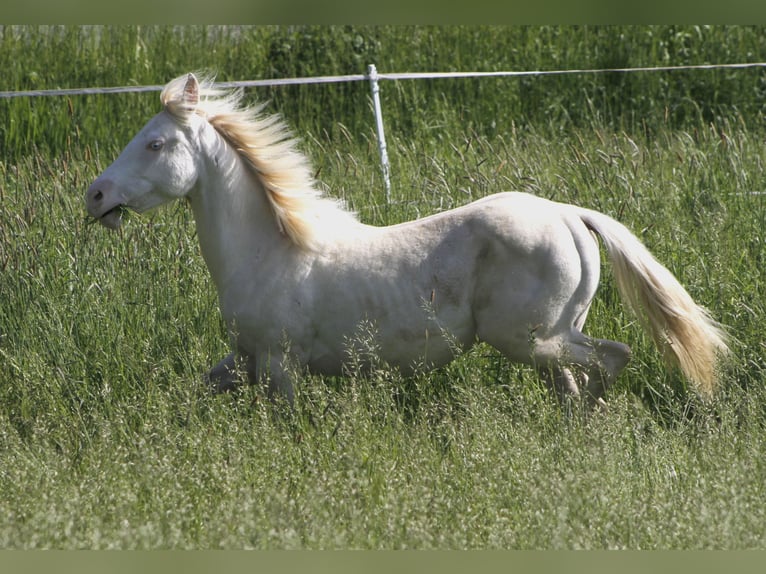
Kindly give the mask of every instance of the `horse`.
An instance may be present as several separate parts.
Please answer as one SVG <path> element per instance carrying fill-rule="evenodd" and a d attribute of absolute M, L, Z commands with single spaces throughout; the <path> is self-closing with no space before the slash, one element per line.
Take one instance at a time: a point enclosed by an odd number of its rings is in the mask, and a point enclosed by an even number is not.
<path fill-rule="evenodd" d="M 348 343 L 362 323 L 373 325 L 380 360 L 405 375 L 442 366 L 480 340 L 495 348 L 510 361 L 533 365 L 556 398 L 604 406 L 603 396 L 629 361 L 631 350 L 625 343 L 587 336 L 582 331 L 600 280 L 601 238 L 623 303 L 640 317 L 670 368 L 678 367 L 701 397 L 712 397 L 719 378 L 719 361 L 728 351 L 726 331 L 622 223 L 597 211 L 518 192 L 495 193 L 460 207 L 404 223 L 381 227 L 366 225 L 341 202 L 320 191 L 307 158 L 281 116 L 264 114 L 264 104 L 244 105 L 241 90 L 219 90 L 211 79 L 190 73 L 171 80 L 160 93 L 162 108 L 134 137 L 115 160 L 91 184 L 84 195 L 87 213 L 108 228 L 119 229 L 125 208 L 139 213 L 185 197 L 193 212 L 202 255 L 216 288 L 232 351 L 205 375 L 210 386 L 221 393 L 245 382 L 262 384 L 269 397 L 294 401 L 295 364 L 305 372 L 342 377 L 349 360 Z"/>

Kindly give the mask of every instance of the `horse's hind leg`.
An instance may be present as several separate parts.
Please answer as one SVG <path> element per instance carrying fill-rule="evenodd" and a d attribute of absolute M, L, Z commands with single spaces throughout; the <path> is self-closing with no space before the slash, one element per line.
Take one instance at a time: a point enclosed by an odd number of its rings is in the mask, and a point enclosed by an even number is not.
<path fill-rule="evenodd" d="M 538 372 L 544 381 L 550 393 L 557 399 L 558 403 L 565 413 L 571 414 L 573 404 L 579 403 L 580 399 L 580 387 L 578 380 L 569 368 L 556 365 L 551 365 L 546 368 L 538 368 Z"/>
<path fill-rule="evenodd" d="M 555 395 L 562 404 L 569 399 L 580 396 L 579 386 L 577 381 L 569 368 L 562 367 L 557 365 L 552 364 L 546 367 L 542 367 L 538 368 L 538 372 L 545 382 L 550 392 Z"/>
<path fill-rule="evenodd" d="M 627 363 L 630 357 L 630 348 L 625 344 L 608 340 L 590 338 L 578 331 L 573 331 L 566 340 L 556 339 L 540 342 L 536 346 L 534 356 L 535 363 L 551 389 L 555 391 L 560 400 L 579 397 L 583 394 L 574 373 L 581 373 L 582 385 L 586 400 L 590 406 L 604 405 L 603 395 L 616 379 Z"/>
<path fill-rule="evenodd" d="M 630 358 L 631 352 L 628 346 L 619 342 L 602 339 L 591 339 L 593 351 L 591 355 L 590 368 L 590 375 L 586 385 L 589 401 L 596 403 L 603 404 L 603 395 L 614 382 L 619 374 L 623 370 Z"/>

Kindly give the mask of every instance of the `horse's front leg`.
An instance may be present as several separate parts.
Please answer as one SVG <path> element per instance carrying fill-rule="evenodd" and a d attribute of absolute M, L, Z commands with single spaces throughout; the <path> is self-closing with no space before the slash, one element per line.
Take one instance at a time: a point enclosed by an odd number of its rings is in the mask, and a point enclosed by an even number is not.
<path fill-rule="evenodd" d="M 206 380 L 212 391 L 216 393 L 223 393 L 232 391 L 239 387 L 243 380 L 243 369 L 251 383 L 259 382 L 265 386 L 270 399 L 274 400 L 280 397 L 288 401 L 291 406 L 294 400 L 294 393 L 291 375 L 285 370 L 282 357 L 264 357 L 259 361 L 251 357 L 247 357 L 231 352 L 206 374 Z M 260 364 L 268 367 L 266 369 L 258 368 Z"/>
<path fill-rule="evenodd" d="M 269 399 L 273 401 L 280 399 L 285 399 L 292 407 L 294 400 L 293 373 L 287 367 L 285 362 L 286 358 L 284 355 L 270 354 L 256 361 L 257 366 L 248 364 L 248 370 L 252 380 L 257 380 L 265 385 Z"/>
<path fill-rule="evenodd" d="M 206 374 L 206 379 L 209 386 L 215 393 L 222 393 L 231 391 L 237 388 L 240 382 L 237 372 L 235 353 L 230 353 Z"/>

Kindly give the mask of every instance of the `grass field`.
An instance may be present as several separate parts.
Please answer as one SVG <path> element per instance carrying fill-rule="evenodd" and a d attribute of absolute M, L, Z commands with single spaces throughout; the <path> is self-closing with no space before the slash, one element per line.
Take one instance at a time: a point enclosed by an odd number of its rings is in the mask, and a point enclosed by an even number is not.
<path fill-rule="evenodd" d="M 393 184 L 391 205 L 385 202 L 369 109 L 344 116 L 341 102 L 318 122 L 314 103 L 283 105 L 287 95 L 275 97 L 270 109 L 285 113 L 330 194 L 340 196 L 367 222 L 384 225 L 432 213 L 502 190 L 521 190 L 602 210 L 627 224 L 732 334 L 734 352 L 717 399 L 706 405 L 687 389 L 680 375 L 663 367 L 659 355 L 619 300 L 607 265 L 586 329 L 590 334 L 631 344 L 634 359 L 608 396 L 609 412 L 586 419 L 564 416 L 531 370 L 508 364 L 489 348 L 477 346 L 443 370 L 406 379 L 382 365 L 368 376 L 353 372 L 341 379 L 302 378 L 293 411 L 263 400 L 255 388 L 233 396 L 211 396 L 202 385 L 202 374 L 228 352 L 215 291 L 199 254 L 191 211 L 181 203 L 130 220 L 118 234 L 87 222 L 82 199 L 87 186 L 158 107 L 156 94 L 0 102 L 4 154 L 0 160 L 0 548 L 526 548 L 737 549 L 766 547 L 766 347 L 763 339 L 766 191 L 763 116 L 752 93 L 764 79 L 762 71 L 742 77 L 664 76 L 673 93 L 695 95 L 683 107 L 698 114 L 665 112 L 665 100 L 643 101 L 662 80 L 635 78 L 578 91 L 575 78 L 559 84 L 580 116 L 559 122 L 539 110 L 493 122 L 489 102 L 502 85 L 433 83 L 383 86 Z M 121 29 L 107 46 L 78 29 L 62 32 L 77 39 L 78 84 L 117 85 L 131 77 L 153 85 L 199 65 L 184 60 L 180 31 Z M 371 53 L 399 72 L 407 67 L 404 29 L 314 30 L 313 49 L 299 32 L 272 28 L 259 32 L 301 53 L 281 73 L 313 74 L 307 52 L 342 53 L 342 38 L 361 36 L 360 61 Z M 703 30 L 698 44 L 693 29 L 625 29 L 644 64 L 677 62 L 660 38 L 685 38 L 690 63 L 712 36 L 718 57 L 764 57 L 757 29 Z M 560 52 L 562 65 L 581 68 L 626 53 L 618 30 L 545 29 L 512 30 L 527 54 Z M 492 53 L 471 29 L 427 29 L 411 40 L 413 54 L 431 43 L 436 51 L 461 37 L 459 65 L 471 68 Z M 260 58 L 263 45 L 234 39 L 229 32 L 210 41 L 226 80 L 240 72 L 227 58 Z M 122 45 L 144 44 L 147 64 L 108 76 L 107 64 Z M 44 54 L 58 45 L 51 30 L 16 31 Z M 288 91 L 298 100 L 357 97 L 319 87 Z M 51 76 L 65 77 L 72 63 L 50 53 Z M 627 92 L 644 117 L 612 108 Z M 539 89 L 531 79 L 506 98 Z M 4 30 L 5 57 L 18 48 Z M 38 88 L 63 84 L 38 77 Z M 10 80 L 0 90 L 26 87 Z M 718 89 L 716 106 L 706 97 Z M 487 36 L 502 41 L 502 29 Z M 21 63 L 6 78 L 20 75 Z"/>

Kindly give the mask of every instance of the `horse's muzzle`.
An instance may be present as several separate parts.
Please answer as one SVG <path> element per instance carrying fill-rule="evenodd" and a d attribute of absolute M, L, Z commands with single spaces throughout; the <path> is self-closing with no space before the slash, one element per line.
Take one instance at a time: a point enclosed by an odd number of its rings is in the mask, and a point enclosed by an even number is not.
<path fill-rule="evenodd" d="M 112 193 L 113 184 L 111 180 L 99 178 L 94 181 L 88 189 L 85 196 L 86 207 L 88 214 L 96 219 L 103 225 L 111 229 L 118 229 L 121 225 L 124 206 L 117 194 Z"/>

